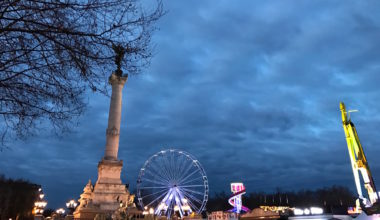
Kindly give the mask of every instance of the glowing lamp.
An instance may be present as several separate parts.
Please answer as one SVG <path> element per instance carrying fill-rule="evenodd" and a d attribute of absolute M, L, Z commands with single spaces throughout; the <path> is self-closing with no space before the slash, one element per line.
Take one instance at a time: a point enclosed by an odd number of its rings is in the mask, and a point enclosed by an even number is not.
<path fill-rule="evenodd" d="M 65 212 L 66 211 L 62 208 L 60 208 L 56 210 L 56 213 L 60 214 L 64 214 Z"/>
<path fill-rule="evenodd" d="M 67 202 L 66 205 L 67 208 L 74 208 L 78 205 L 76 201 L 75 200 L 71 200 Z"/>

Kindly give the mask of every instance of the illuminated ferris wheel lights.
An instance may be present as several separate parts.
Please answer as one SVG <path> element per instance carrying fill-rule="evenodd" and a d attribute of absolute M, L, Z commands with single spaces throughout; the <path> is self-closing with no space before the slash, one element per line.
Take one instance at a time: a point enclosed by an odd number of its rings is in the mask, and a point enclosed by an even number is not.
<path fill-rule="evenodd" d="M 140 207 L 148 206 L 154 208 L 155 215 L 164 216 L 168 218 L 175 214 L 179 214 L 181 218 L 193 212 L 199 213 L 204 210 L 208 197 L 208 181 L 204 170 L 200 163 L 194 157 L 183 151 L 171 149 L 169 150 L 162 150 L 149 158 L 141 169 L 137 183 L 137 196 Z"/>

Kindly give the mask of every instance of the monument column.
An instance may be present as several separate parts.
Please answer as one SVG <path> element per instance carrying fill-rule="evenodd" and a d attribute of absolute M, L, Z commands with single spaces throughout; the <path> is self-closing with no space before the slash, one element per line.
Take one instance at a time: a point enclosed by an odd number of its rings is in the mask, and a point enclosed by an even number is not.
<path fill-rule="evenodd" d="M 130 195 L 128 188 L 122 182 L 120 177 L 123 165 L 123 161 L 118 159 L 118 154 L 120 130 L 122 105 L 122 90 L 127 80 L 128 76 L 127 74 L 123 75 L 121 68 L 121 62 L 126 50 L 126 49 L 119 45 L 120 46 L 112 45 L 115 52 L 115 64 L 117 65 L 117 69 L 113 72 L 109 78 L 109 83 L 112 88 L 108 121 L 108 126 L 106 130 L 106 144 L 104 156 L 98 163 L 98 178 L 94 186 L 89 182 L 81 195 L 80 204 L 74 213 L 74 217 L 77 219 L 94 219 L 97 214 L 111 215 L 122 206 L 128 207 L 133 205 L 134 195 Z"/>
<path fill-rule="evenodd" d="M 122 101 L 122 90 L 127 80 L 127 75 L 125 76 L 116 75 L 114 72 L 109 78 L 109 82 L 112 87 L 112 92 L 110 106 L 108 121 L 108 127 L 106 130 L 106 145 L 104 159 L 107 160 L 117 160 L 118 148 L 119 148 L 120 126 L 121 121 Z"/>

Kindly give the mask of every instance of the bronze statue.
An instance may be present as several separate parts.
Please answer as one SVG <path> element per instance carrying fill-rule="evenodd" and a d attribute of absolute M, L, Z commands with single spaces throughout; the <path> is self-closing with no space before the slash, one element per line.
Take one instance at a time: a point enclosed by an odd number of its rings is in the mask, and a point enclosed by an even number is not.
<path fill-rule="evenodd" d="M 112 49 L 114 50 L 115 54 L 115 63 L 117 66 L 117 68 L 115 72 L 116 75 L 121 77 L 123 74 L 122 70 L 121 69 L 121 63 L 124 56 L 126 52 L 126 48 L 119 44 L 118 45 L 112 44 Z"/>

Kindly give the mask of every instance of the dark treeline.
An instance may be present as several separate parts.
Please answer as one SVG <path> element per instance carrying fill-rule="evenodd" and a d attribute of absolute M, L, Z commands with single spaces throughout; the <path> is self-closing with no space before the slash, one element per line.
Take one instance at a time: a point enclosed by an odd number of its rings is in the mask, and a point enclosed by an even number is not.
<path fill-rule="evenodd" d="M 0 175 L 0 219 L 33 219 L 32 211 L 33 209 L 34 203 L 38 195 L 39 185 L 33 184 L 28 181 L 19 179 L 15 180 L 6 178 L 2 175 Z"/>
<path fill-rule="evenodd" d="M 356 198 L 354 194 L 346 187 L 340 186 L 333 186 L 314 190 L 286 191 L 282 191 L 278 188 L 275 193 L 256 192 L 243 194 L 243 205 L 251 209 L 256 208 L 262 205 L 275 206 L 307 207 L 309 206 L 330 207 L 336 207 L 343 206 L 341 207 L 354 206 Z M 228 198 L 230 198 L 230 193 L 220 192 L 210 197 L 207 206 L 207 211 L 217 211 L 221 210 L 225 211 L 233 208 L 228 203 Z"/>

